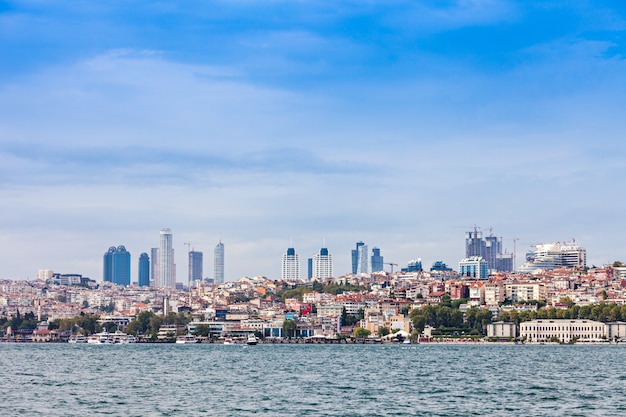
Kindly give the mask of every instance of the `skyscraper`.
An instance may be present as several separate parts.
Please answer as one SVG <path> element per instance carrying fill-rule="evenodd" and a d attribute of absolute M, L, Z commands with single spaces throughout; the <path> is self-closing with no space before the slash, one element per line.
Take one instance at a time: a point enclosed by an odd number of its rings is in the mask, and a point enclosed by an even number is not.
<path fill-rule="evenodd" d="M 173 239 L 172 233 L 170 229 L 167 228 L 160 231 L 159 262 L 159 274 L 158 287 L 176 288 L 176 280 L 174 256 Z"/>
<path fill-rule="evenodd" d="M 138 269 L 138 282 L 139 286 L 150 286 L 150 259 L 148 253 L 141 253 L 139 258 Z"/>
<path fill-rule="evenodd" d="M 282 259 L 281 279 L 286 280 L 292 281 L 296 280 L 300 280 L 300 270 L 299 255 L 296 253 L 294 248 L 288 248 L 286 253 L 283 254 Z"/>
<path fill-rule="evenodd" d="M 314 256 L 313 261 L 313 277 L 321 279 L 332 278 L 334 277 L 333 268 L 333 262 L 332 255 L 329 253 L 327 248 L 321 248 L 320 252 Z"/>
<path fill-rule="evenodd" d="M 356 243 L 356 249 L 352 250 L 352 273 L 355 274 L 368 273 L 368 246 L 364 244 L 365 243 L 361 241 Z"/>
<path fill-rule="evenodd" d="M 216 246 L 214 250 L 214 277 L 215 283 L 219 284 L 224 283 L 224 255 L 225 253 L 224 248 L 224 244 L 220 241 Z"/>
<path fill-rule="evenodd" d="M 380 255 L 380 249 L 376 247 L 375 246 L 372 250 L 371 263 L 371 272 L 379 272 L 384 271 L 384 261 L 383 256 Z"/>
<path fill-rule="evenodd" d="M 487 263 L 487 269 L 490 273 L 495 271 L 508 272 L 512 270 L 512 260 L 513 254 L 503 253 L 502 242 L 502 237 L 490 235 L 483 238 L 483 233 L 476 229 L 466 232 L 465 237 L 466 252 L 465 254 L 466 258 L 477 257 L 482 257 Z"/>
<path fill-rule="evenodd" d="M 151 248 L 151 257 L 152 261 L 150 265 L 150 287 L 161 288 L 160 282 L 159 265 L 159 248 Z"/>
<path fill-rule="evenodd" d="M 195 281 L 201 281 L 203 277 L 203 253 L 198 251 L 189 251 L 189 280 L 191 285 Z"/>
<path fill-rule="evenodd" d="M 122 285 L 126 286 L 130 285 L 130 254 L 122 244 L 116 248 L 113 246 L 103 255 L 103 281 L 108 282 L 112 282 L 117 285 Z"/>

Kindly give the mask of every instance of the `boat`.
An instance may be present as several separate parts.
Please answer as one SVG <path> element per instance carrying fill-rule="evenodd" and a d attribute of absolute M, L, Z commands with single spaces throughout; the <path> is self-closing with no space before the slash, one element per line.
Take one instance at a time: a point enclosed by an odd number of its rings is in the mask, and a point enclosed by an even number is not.
<path fill-rule="evenodd" d="M 88 343 L 88 339 L 86 336 L 82 335 L 73 335 L 68 339 L 68 343 L 75 344 L 79 344 Z"/>
<path fill-rule="evenodd" d="M 91 335 L 87 338 L 87 343 L 90 344 L 113 344 L 113 339 L 111 334 L 106 331 L 98 333 L 95 333 Z"/>
<path fill-rule="evenodd" d="M 182 336 L 178 336 L 176 339 L 176 344 L 193 344 L 198 343 L 198 341 L 197 337 L 189 333 L 185 334 L 187 335 Z"/>
<path fill-rule="evenodd" d="M 257 345 L 258 341 L 255 335 L 253 334 L 249 334 L 247 338 L 246 344 L 249 345 Z"/>
<path fill-rule="evenodd" d="M 112 336 L 112 340 L 113 344 L 123 344 L 136 343 L 136 337 L 119 331 L 116 331 Z"/>

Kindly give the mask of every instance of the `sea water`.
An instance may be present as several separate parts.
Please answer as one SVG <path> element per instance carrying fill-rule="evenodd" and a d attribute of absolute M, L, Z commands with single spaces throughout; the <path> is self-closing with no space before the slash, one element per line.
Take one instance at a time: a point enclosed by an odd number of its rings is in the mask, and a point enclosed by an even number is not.
<path fill-rule="evenodd" d="M 0 351 L 0 416 L 298 416 L 505 416 L 626 416 L 626 346 L 412 345 L 186 345 L 164 344 L 103 345 L 38 344 L 1 343 Z"/>

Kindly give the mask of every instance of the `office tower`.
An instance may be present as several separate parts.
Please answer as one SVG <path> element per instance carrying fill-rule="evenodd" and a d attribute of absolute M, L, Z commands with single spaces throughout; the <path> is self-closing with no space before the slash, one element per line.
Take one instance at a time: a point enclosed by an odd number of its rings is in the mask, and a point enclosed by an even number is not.
<path fill-rule="evenodd" d="M 356 249 L 352 249 L 352 273 L 355 274 L 368 273 L 368 246 L 364 244 L 365 243 L 361 241 L 356 243 Z"/>
<path fill-rule="evenodd" d="M 479 256 L 474 256 L 463 259 L 459 263 L 459 269 L 461 277 L 476 279 L 484 279 L 488 278 L 487 261 L 483 258 Z"/>
<path fill-rule="evenodd" d="M 141 253 L 139 258 L 138 271 L 138 283 L 140 287 L 146 286 L 150 286 L 150 259 L 148 253 Z"/>
<path fill-rule="evenodd" d="M 150 265 L 150 287 L 161 288 L 160 282 L 159 265 L 159 248 L 151 248 L 151 257 L 152 261 Z"/>
<path fill-rule="evenodd" d="M 130 262 L 131 255 L 122 244 L 121 245 L 117 247 L 112 246 L 103 256 L 103 281 L 126 286 L 130 285 Z"/>
<path fill-rule="evenodd" d="M 193 250 L 189 252 L 189 284 L 191 284 L 195 281 L 202 281 L 203 275 L 203 253 L 198 251 L 193 251 Z"/>
<path fill-rule="evenodd" d="M 406 268 L 401 268 L 401 272 L 407 273 L 412 272 L 422 272 L 423 268 L 421 258 L 416 259 L 418 260 L 412 260 L 408 263 Z"/>
<path fill-rule="evenodd" d="M 586 250 L 575 244 L 563 244 L 557 242 L 555 243 L 537 244 L 534 249 L 526 254 L 526 262 L 519 270 L 520 272 L 529 273 L 539 270 L 553 270 L 559 268 L 569 268 L 582 269 L 586 267 Z"/>
<path fill-rule="evenodd" d="M 162 229 L 160 232 L 159 261 L 159 274 L 158 287 L 176 288 L 176 280 L 174 256 L 173 241 L 172 233 L 170 229 Z"/>
<path fill-rule="evenodd" d="M 225 253 L 224 248 L 224 244 L 220 241 L 216 246 L 214 250 L 214 283 L 219 284 L 224 283 L 225 278 L 224 269 L 224 259 Z"/>
<path fill-rule="evenodd" d="M 296 253 L 294 248 L 288 248 L 286 253 L 283 254 L 282 259 L 282 266 L 281 279 L 286 280 L 292 281 L 296 280 L 300 280 L 300 270 L 299 255 Z"/>
<path fill-rule="evenodd" d="M 313 275 L 313 258 L 308 258 L 307 261 L 307 279 L 310 280 L 312 279 Z"/>
<path fill-rule="evenodd" d="M 375 247 L 372 249 L 371 264 L 371 272 L 379 272 L 384 271 L 384 261 L 383 256 L 380 255 L 380 249 Z"/>
<path fill-rule="evenodd" d="M 332 255 L 329 253 L 327 248 L 321 248 L 319 253 L 314 256 L 313 261 L 313 277 L 321 279 L 334 278 L 333 266 L 333 262 Z"/>

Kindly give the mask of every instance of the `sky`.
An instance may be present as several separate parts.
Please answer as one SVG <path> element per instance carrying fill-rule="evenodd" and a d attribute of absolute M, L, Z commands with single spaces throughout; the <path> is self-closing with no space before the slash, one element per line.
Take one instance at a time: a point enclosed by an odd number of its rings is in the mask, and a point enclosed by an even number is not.
<path fill-rule="evenodd" d="M 350 252 L 358 241 L 380 248 L 386 262 L 402 266 L 420 257 L 426 268 L 439 259 L 456 269 L 465 252 L 464 233 L 473 228 L 502 237 L 506 250 L 516 250 L 517 267 L 532 244 L 574 241 L 586 248 L 589 266 L 626 260 L 626 193 L 626 5 L 621 1 L 410 0 L 364 1 L 108 1 L 0 1 L 0 278 L 33 279 L 38 268 L 102 279 L 102 256 L 110 246 L 125 245 L 132 255 L 132 280 L 136 282 L 138 255 L 158 246 L 160 229 L 172 229 L 179 282 L 186 281 L 188 248 L 204 252 L 204 276 L 213 277 L 213 249 L 220 240 L 225 244 L 225 279 L 262 275 L 279 280 L 282 254 L 292 245 L 301 256 L 302 274 L 306 276 L 306 261 L 325 244 L 334 258 L 336 276 L 351 272 Z"/>

